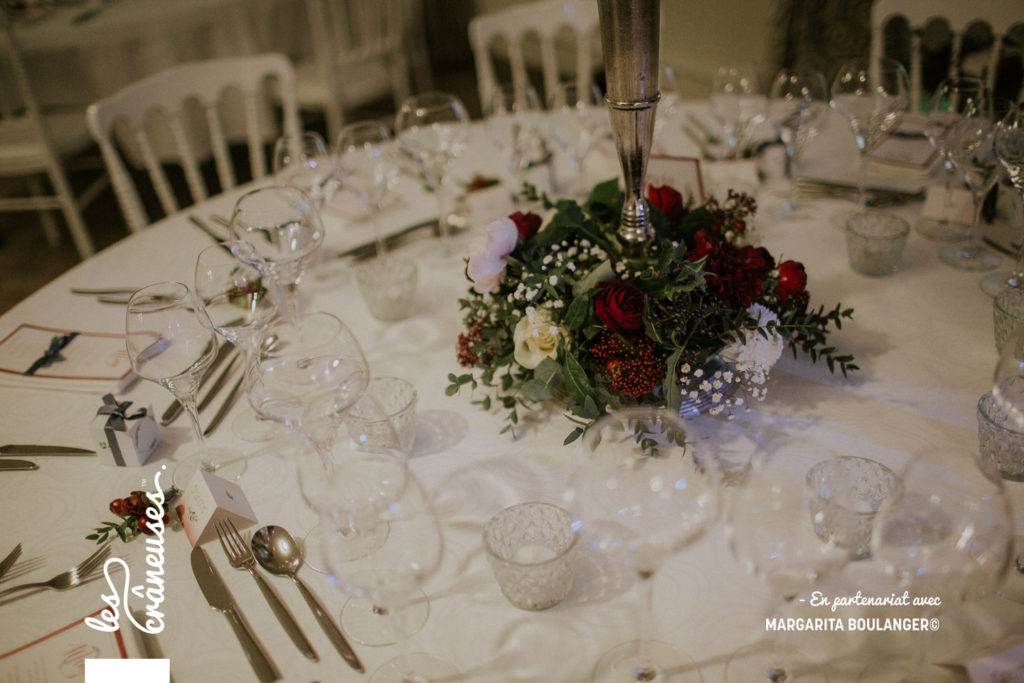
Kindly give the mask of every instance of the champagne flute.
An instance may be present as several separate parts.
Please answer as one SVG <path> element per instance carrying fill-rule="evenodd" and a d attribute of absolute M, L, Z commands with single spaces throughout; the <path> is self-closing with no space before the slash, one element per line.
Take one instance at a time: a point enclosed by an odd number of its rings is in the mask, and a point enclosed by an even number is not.
<path fill-rule="evenodd" d="M 890 131 L 898 127 L 908 106 L 909 98 L 909 83 L 906 71 L 900 63 L 890 58 L 880 57 L 865 61 L 861 60 L 846 63 L 839 70 L 832 84 L 830 105 L 838 113 L 845 118 L 852 132 L 859 155 L 857 178 L 859 212 L 866 209 L 866 180 L 868 160 L 871 153 L 886 137 Z"/>
<path fill-rule="evenodd" d="M 218 350 L 217 335 L 208 321 L 202 321 L 196 310 L 192 294 L 187 285 L 175 282 L 161 282 L 144 287 L 133 294 L 128 303 L 125 320 L 127 353 L 134 371 L 142 378 L 158 383 L 170 391 L 180 403 L 189 417 L 197 452 L 176 467 L 172 478 L 175 486 L 183 489 L 198 469 L 229 478 L 238 478 L 245 470 L 245 459 L 230 449 L 211 448 L 206 445 L 196 406 L 196 396 L 202 379 L 212 364 Z"/>
<path fill-rule="evenodd" d="M 305 268 L 310 258 L 322 244 L 324 236 L 319 214 L 307 195 L 297 188 L 282 186 L 271 186 L 251 190 L 240 197 L 234 207 L 230 225 L 233 242 L 231 248 L 235 256 L 257 268 L 272 286 L 280 313 L 295 326 L 299 319 L 298 288 Z"/>
<path fill-rule="evenodd" d="M 694 542 L 718 519 L 720 480 L 712 459 L 698 461 L 686 441 L 686 432 L 679 414 L 652 406 L 631 406 L 600 418 L 584 433 L 582 449 L 575 455 L 565 496 L 566 507 L 574 516 L 574 528 L 581 528 L 581 542 L 604 553 L 636 576 L 646 595 L 640 612 L 640 639 L 617 646 L 603 655 L 594 670 L 593 680 L 602 682 L 659 681 L 701 681 L 699 669 L 692 660 L 669 645 L 650 638 L 654 577 L 664 561 Z M 674 673 L 682 666 L 687 671 L 680 677 Z"/>
<path fill-rule="evenodd" d="M 506 161 L 507 182 L 513 201 L 517 202 L 525 180 L 526 172 L 539 144 L 538 118 L 540 106 L 536 91 L 530 86 L 518 88 L 510 84 L 496 84 L 491 92 L 484 109 L 488 134 Z"/>
<path fill-rule="evenodd" d="M 346 125 L 339 135 L 336 148 L 343 177 L 343 187 L 350 189 L 366 207 L 371 221 L 377 246 L 377 257 L 383 257 L 385 246 L 381 237 L 378 217 L 384 202 L 398 178 L 398 168 L 389 149 L 391 137 L 386 127 L 377 121 L 362 121 Z"/>
<path fill-rule="evenodd" d="M 586 159 L 610 128 L 608 115 L 599 90 L 592 83 L 579 83 L 575 81 L 558 82 L 551 99 L 549 125 L 550 137 L 569 155 L 572 172 L 572 183 L 569 194 L 574 197 L 583 198 L 590 189 L 584 174 L 584 166 Z"/>
<path fill-rule="evenodd" d="M 331 198 L 338 189 L 339 175 L 335 159 L 328 151 L 326 143 L 317 132 L 307 131 L 297 137 L 285 134 L 275 142 L 272 170 L 277 184 L 296 188 L 305 192 L 313 202 L 318 210 L 322 210 L 324 203 Z"/>
<path fill-rule="evenodd" d="M 797 71 L 781 69 L 772 83 L 768 105 L 768 118 L 777 130 L 785 148 L 785 162 L 784 173 L 786 188 L 781 194 L 783 199 L 782 210 L 776 213 L 776 218 L 787 219 L 798 217 L 800 207 L 797 203 L 792 181 L 793 164 L 800 156 L 808 143 L 818 132 L 818 124 L 826 108 L 827 88 L 824 77 L 820 72 L 812 69 Z"/>
<path fill-rule="evenodd" d="M 995 152 L 1014 188 L 1021 197 L 1020 210 L 1024 214 L 1024 109 L 1019 105 L 1009 107 L 1007 114 L 996 123 L 995 138 Z M 1018 251 L 1014 269 L 1009 272 L 1003 271 L 989 274 L 981 280 L 980 285 L 983 291 L 994 296 L 1007 287 L 1024 287 L 1024 244 Z M 1020 224 L 1024 229 L 1024 215 L 1017 217 Z"/>
<path fill-rule="evenodd" d="M 215 330 L 228 342 L 232 343 L 241 353 L 243 373 L 255 360 L 263 330 L 277 314 L 277 308 L 259 271 L 224 251 L 220 245 L 213 245 L 200 252 L 195 267 L 194 288 L 200 308 Z M 276 423 L 258 418 L 252 411 L 244 411 L 235 418 L 232 424 L 232 431 L 239 438 L 250 441 L 264 441 L 271 437 L 277 427 Z M 235 355 L 225 372 L 229 372 L 239 357 Z M 233 395 L 239 389 L 237 385 L 231 391 Z"/>
<path fill-rule="evenodd" d="M 435 194 L 438 203 L 440 235 L 446 251 L 450 248 L 449 243 L 451 234 L 450 215 L 452 209 L 447 184 L 448 169 L 452 161 L 463 152 L 469 135 L 467 114 L 464 105 L 457 96 L 441 92 L 431 92 L 410 97 L 402 103 L 396 116 L 395 128 L 401 150 L 417 164 L 423 175 L 425 187 Z"/>
<path fill-rule="evenodd" d="M 764 118 L 767 101 L 758 68 L 753 65 L 726 65 L 716 69 L 712 79 L 712 91 L 709 102 L 712 113 L 721 127 L 728 147 L 727 158 L 738 158 L 749 144 L 753 130 Z"/>
<path fill-rule="evenodd" d="M 944 213 L 941 218 L 922 217 L 915 225 L 915 230 L 927 239 L 938 241 L 952 241 L 965 239 L 970 235 L 967 228 L 951 221 L 953 181 L 957 174 L 957 168 L 951 155 L 950 138 L 958 123 L 971 112 L 983 109 L 985 98 L 985 87 L 980 79 L 967 76 L 942 80 L 932 95 L 925 121 L 924 133 L 934 148 L 938 151 L 942 163 L 945 196 Z"/>
<path fill-rule="evenodd" d="M 342 618 L 352 605 L 372 605 L 378 613 L 377 623 L 383 622 L 402 651 L 400 655 L 383 664 L 370 678 L 371 683 L 423 683 L 461 680 L 455 666 L 440 657 L 423 652 L 411 652 L 409 635 L 416 629 L 426 600 L 422 587 L 440 568 L 444 551 L 443 535 L 428 492 L 410 470 L 406 458 L 398 451 L 365 452 L 348 445 L 339 456 L 339 465 L 324 490 L 325 495 L 318 505 L 321 512 L 324 552 L 329 568 L 327 581 L 355 599 L 347 603 Z M 380 527 L 387 527 L 388 541 L 363 558 L 348 558 L 342 535 L 354 529 L 359 534 L 374 535 Z"/>

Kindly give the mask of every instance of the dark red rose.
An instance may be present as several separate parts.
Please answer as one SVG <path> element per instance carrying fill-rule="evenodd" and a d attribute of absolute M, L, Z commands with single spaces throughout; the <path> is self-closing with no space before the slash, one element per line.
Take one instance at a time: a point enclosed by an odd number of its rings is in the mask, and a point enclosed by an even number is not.
<path fill-rule="evenodd" d="M 667 185 L 658 187 L 652 185 L 648 187 L 647 198 L 650 203 L 661 211 L 670 222 L 677 222 L 682 215 L 683 209 L 683 201 L 680 193 Z"/>
<path fill-rule="evenodd" d="M 541 217 L 532 212 L 523 213 L 518 211 L 508 216 L 515 224 L 518 232 L 523 241 L 527 241 L 538 231 L 541 226 L 542 221 Z"/>
<path fill-rule="evenodd" d="M 806 272 L 803 264 L 795 261 L 783 261 L 779 266 L 779 282 L 775 290 L 781 305 L 785 305 L 791 296 L 802 294 L 806 287 L 807 279 Z"/>
<path fill-rule="evenodd" d="M 728 307 L 746 309 L 758 298 L 762 295 L 764 277 L 774 266 L 774 260 L 767 250 L 750 246 L 738 247 L 730 243 L 713 240 L 701 230 L 694 234 L 695 247 L 687 253 L 687 259 L 693 261 L 706 258 L 704 269 L 707 288 L 717 298 Z"/>
<path fill-rule="evenodd" d="M 598 283 L 598 291 L 594 301 L 595 312 L 598 317 L 607 328 L 625 337 L 636 337 L 644 330 L 643 313 L 644 293 L 633 285 L 619 281 L 607 281 Z"/>

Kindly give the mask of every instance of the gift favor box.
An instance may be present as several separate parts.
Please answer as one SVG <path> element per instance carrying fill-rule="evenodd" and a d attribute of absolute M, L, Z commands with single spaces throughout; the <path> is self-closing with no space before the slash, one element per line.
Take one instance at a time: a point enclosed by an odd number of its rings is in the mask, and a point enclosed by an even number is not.
<path fill-rule="evenodd" d="M 108 394 L 103 397 L 103 402 L 89 426 L 101 462 L 118 466 L 140 466 L 145 464 L 160 443 L 160 436 L 152 406 L 133 407 L 130 401 L 118 402 L 112 394 Z"/>

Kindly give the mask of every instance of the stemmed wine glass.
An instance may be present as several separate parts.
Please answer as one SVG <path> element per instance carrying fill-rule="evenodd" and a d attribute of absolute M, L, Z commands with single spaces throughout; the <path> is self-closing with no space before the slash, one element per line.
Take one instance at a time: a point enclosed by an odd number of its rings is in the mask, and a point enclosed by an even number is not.
<path fill-rule="evenodd" d="M 443 535 L 428 492 L 410 470 L 406 458 L 398 451 L 365 452 L 349 445 L 325 485 L 323 499 L 317 502 L 321 517 L 323 551 L 329 569 L 327 581 L 355 599 L 346 604 L 345 613 L 354 605 L 373 605 L 378 615 L 375 620 L 388 628 L 391 640 L 400 646 L 403 653 L 383 664 L 370 678 L 371 683 L 400 683 L 461 680 L 457 670 L 450 662 L 425 652 L 410 652 L 410 636 L 419 626 L 425 596 L 422 587 L 439 570 L 444 552 Z M 387 528 L 388 541 L 361 558 L 350 558 L 345 547 L 345 534 L 352 532 L 372 536 Z"/>
<path fill-rule="evenodd" d="M 975 110 L 963 118 L 952 133 L 950 143 L 950 154 L 972 195 L 974 206 L 974 213 L 967 243 L 947 246 L 939 250 L 940 260 L 948 265 L 964 270 L 979 271 L 991 270 L 997 267 L 1001 259 L 998 255 L 980 246 L 980 224 L 984 200 L 998 181 L 1002 167 L 996 156 L 994 142 L 997 119 L 994 115 L 996 105 L 994 101 L 982 110 Z"/>
<path fill-rule="evenodd" d="M 325 238 L 319 214 L 308 195 L 295 187 L 271 186 L 252 190 L 241 196 L 235 204 L 230 223 L 230 228 L 233 241 L 231 248 L 235 256 L 257 268 L 270 283 L 274 292 L 279 312 L 295 326 L 299 318 L 298 289 L 305 267 Z"/>
<path fill-rule="evenodd" d="M 509 190 L 513 200 L 517 200 L 525 179 L 525 175 L 539 142 L 538 120 L 540 105 L 536 91 L 530 86 L 518 88 L 510 84 L 495 84 L 484 109 L 488 134 L 505 159 Z"/>
<path fill-rule="evenodd" d="M 994 145 L 996 156 L 1002 164 L 1014 188 L 1021 196 L 1021 211 L 1024 213 L 1024 110 L 1019 104 L 1009 108 L 1008 112 L 996 124 Z M 984 292 L 994 296 L 1007 287 L 1019 288 L 1024 286 L 1024 245 L 1019 249 L 1014 269 L 1010 272 L 1002 271 L 986 275 L 979 284 Z M 1022 227 L 1024 227 L 1024 214 L 1019 218 Z"/>
<path fill-rule="evenodd" d="M 936 448 L 913 458 L 902 473 L 902 494 L 889 499 L 880 510 L 873 529 L 872 552 L 884 574 L 900 588 L 916 596 L 933 596 L 941 599 L 941 606 L 926 608 L 931 617 L 950 605 L 986 597 L 997 590 L 1009 567 L 1012 533 L 1009 505 L 1001 481 L 989 477 L 978 467 L 976 458 L 952 449 Z M 860 681 L 928 681 L 928 653 L 921 647 L 908 671 L 897 680 L 891 666 L 869 666 L 861 675 Z"/>
<path fill-rule="evenodd" d="M 809 488 L 803 485 L 803 477 L 791 476 L 775 465 L 758 458 L 746 483 L 735 495 L 727 528 L 731 550 L 749 572 L 764 579 L 778 611 L 817 584 L 837 574 L 851 560 L 851 551 L 819 536 Z M 807 664 L 804 655 L 792 644 L 775 637 L 767 649 L 756 643 L 735 653 L 727 665 L 726 679 L 729 683 L 814 681 L 827 680 L 827 676 Z"/>
<path fill-rule="evenodd" d="M 582 449 L 575 455 L 565 496 L 566 506 L 574 517 L 574 527 L 581 529 L 581 542 L 608 554 L 612 560 L 636 576 L 645 592 L 641 614 L 640 639 L 619 645 L 603 655 L 593 671 L 593 681 L 608 682 L 701 680 L 698 667 L 691 659 L 665 643 L 650 639 L 653 580 L 658 570 L 667 559 L 695 541 L 718 519 L 720 480 L 713 459 L 697 460 L 692 448 L 687 446 L 685 427 L 678 413 L 651 406 L 627 407 L 599 419 L 584 433 Z M 675 672 L 681 667 L 688 669 L 681 679 Z"/>
<path fill-rule="evenodd" d="M 785 160 L 784 175 L 787 186 L 784 192 L 782 210 L 775 214 L 777 218 L 786 219 L 795 217 L 799 208 L 793 191 L 792 176 L 793 165 L 810 141 L 818 132 L 818 123 L 827 107 L 827 87 L 823 74 L 813 69 L 795 71 L 782 68 L 776 76 L 772 84 L 768 104 L 768 118 L 778 131 L 785 150 Z"/>
<path fill-rule="evenodd" d="M 398 138 L 400 149 L 414 161 L 422 172 L 426 188 L 435 194 L 438 204 L 440 234 L 445 250 L 449 249 L 451 203 L 447 186 L 448 169 L 452 160 L 461 155 L 467 142 L 469 132 L 468 125 L 469 118 L 464 105 L 457 96 L 441 92 L 431 92 L 410 97 L 402 103 L 396 116 L 395 130 Z"/>
<path fill-rule="evenodd" d="M 172 477 L 175 485 L 182 489 L 199 469 L 229 478 L 238 478 L 245 470 L 245 460 L 233 450 L 207 447 L 196 407 L 196 397 L 201 381 L 213 362 L 218 348 L 217 335 L 208 323 L 203 322 L 187 285 L 175 282 L 161 282 L 144 287 L 133 294 L 129 301 L 125 319 L 127 352 L 133 369 L 139 376 L 164 386 L 176 397 L 189 417 L 198 454 L 188 458 L 176 467 Z"/>
<path fill-rule="evenodd" d="M 568 194 L 575 197 L 583 197 L 589 189 L 583 173 L 585 160 L 610 128 L 608 115 L 599 90 L 591 83 L 579 83 L 575 81 L 559 82 L 551 95 L 549 125 L 550 138 L 570 156 L 572 175 L 572 185 Z"/>
<path fill-rule="evenodd" d="M 966 239 L 970 233 L 967 228 L 951 221 L 953 181 L 957 174 L 957 168 L 951 155 L 951 146 L 949 142 L 956 127 L 965 116 L 984 107 L 985 87 L 980 79 L 967 76 L 942 80 L 932 95 L 924 124 L 924 133 L 933 147 L 938 151 L 942 163 L 945 194 L 944 213 L 941 218 L 922 217 L 915 225 L 915 230 L 927 239 L 938 241 L 952 241 Z"/>
<path fill-rule="evenodd" d="M 890 58 L 880 57 L 865 61 L 855 61 L 844 64 L 839 70 L 832 84 L 830 106 L 845 118 L 849 125 L 859 152 L 857 180 L 860 211 L 866 210 L 866 176 L 869 155 L 886 137 L 890 131 L 898 127 L 908 106 L 909 98 L 909 83 L 906 71 L 900 63 Z"/>
<path fill-rule="evenodd" d="M 307 131 L 296 137 L 292 135 L 284 135 L 275 142 L 272 170 L 277 184 L 294 187 L 305 192 L 315 204 L 318 210 L 322 209 L 325 202 L 331 198 L 338 189 L 339 175 L 335 159 L 329 152 L 325 141 L 317 132 Z"/>
<path fill-rule="evenodd" d="M 716 69 L 712 79 L 712 90 L 709 100 L 711 111 L 721 127 L 728 147 L 727 158 L 738 158 L 748 145 L 755 127 L 764 120 L 767 100 L 758 68 L 752 65 L 725 65 Z"/>
<path fill-rule="evenodd" d="M 194 290 L 201 310 L 214 329 L 227 341 L 231 343 L 240 351 L 243 370 L 253 364 L 264 329 L 277 314 L 277 308 L 259 271 L 225 251 L 221 245 L 213 245 L 202 250 L 197 258 L 194 276 Z M 249 410 L 237 415 L 231 426 L 236 436 L 245 440 L 260 441 L 268 439 L 274 432 L 267 426 L 276 427 L 276 423 L 259 419 Z M 236 355 L 224 372 L 229 372 L 233 364 L 239 359 Z M 232 396 L 239 390 L 241 380 L 230 391 Z"/>
<path fill-rule="evenodd" d="M 398 168 L 389 148 L 391 137 L 386 127 L 376 121 L 361 121 L 346 125 L 339 134 L 336 149 L 343 178 L 343 187 L 351 190 L 366 207 L 373 227 L 378 257 L 383 256 L 385 249 L 380 232 L 378 217 L 388 193 L 398 179 Z"/>

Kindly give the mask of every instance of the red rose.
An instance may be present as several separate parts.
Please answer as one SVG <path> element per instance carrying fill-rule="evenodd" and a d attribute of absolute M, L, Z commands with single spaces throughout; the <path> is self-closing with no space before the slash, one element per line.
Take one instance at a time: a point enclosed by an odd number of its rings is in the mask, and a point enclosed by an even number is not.
<path fill-rule="evenodd" d="M 527 241 L 541 228 L 542 218 L 533 212 L 523 213 L 518 211 L 508 216 L 515 224 L 518 232 L 523 241 Z"/>
<path fill-rule="evenodd" d="M 785 305 L 790 297 L 796 295 L 800 294 L 805 290 L 807 279 L 806 272 L 803 264 L 795 261 L 785 261 L 779 265 L 779 282 L 775 290 L 781 304 Z"/>
<path fill-rule="evenodd" d="M 683 213 L 683 203 L 681 194 L 674 189 L 668 186 L 655 187 L 652 185 L 648 187 L 647 198 L 650 203 L 661 211 L 670 222 L 677 222 Z"/>
<path fill-rule="evenodd" d="M 701 229 L 694 234 L 695 246 L 687 254 L 687 259 L 693 261 L 705 258 L 705 281 L 710 292 L 729 307 L 747 309 L 763 292 L 763 280 L 768 271 L 774 267 L 774 259 L 766 249 L 749 246 L 738 247 L 728 242 L 720 242 L 712 239 Z"/>
<path fill-rule="evenodd" d="M 627 283 L 618 281 L 598 282 L 598 292 L 594 301 L 595 312 L 604 325 L 611 330 L 625 337 L 636 337 L 644 330 L 643 313 L 644 293 L 636 287 Z"/>

